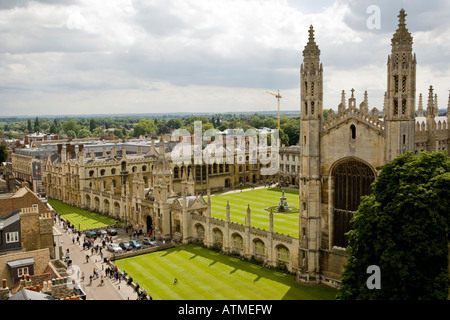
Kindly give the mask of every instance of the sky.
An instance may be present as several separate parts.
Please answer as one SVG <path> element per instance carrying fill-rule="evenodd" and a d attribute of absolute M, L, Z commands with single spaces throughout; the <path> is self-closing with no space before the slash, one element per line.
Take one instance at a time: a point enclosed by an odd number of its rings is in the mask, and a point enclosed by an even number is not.
<path fill-rule="evenodd" d="M 266 92 L 281 93 L 281 110 L 300 110 L 300 67 L 310 24 L 315 28 L 315 39 L 320 49 L 324 73 L 324 109 L 337 109 L 343 89 L 350 98 L 351 88 L 355 89 L 356 104 L 362 102 L 364 91 L 368 90 L 369 108 L 382 109 L 387 80 L 387 58 L 391 50 L 391 38 L 397 28 L 399 10 L 405 8 L 407 27 L 414 39 L 413 50 L 417 57 L 417 74 L 416 93 L 427 97 L 429 85 L 433 85 L 441 109 L 447 108 L 450 84 L 450 1 L 440 0 L 236 0 L 0 0 L 0 116 L 32 116 L 55 115 L 205 112 L 211 113 L 277 111 L 277 99 Z"/>

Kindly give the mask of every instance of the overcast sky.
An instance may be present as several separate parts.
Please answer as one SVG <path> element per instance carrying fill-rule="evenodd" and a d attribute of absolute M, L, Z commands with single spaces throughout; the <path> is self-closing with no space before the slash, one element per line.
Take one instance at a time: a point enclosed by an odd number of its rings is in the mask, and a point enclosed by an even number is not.
<path fill-rule="evenodd" d="M 307 42 L 309 25 L 314 25 L 316 42 L 319 46 L 324 70 L 324 109 L 337 109 L 342 89 L 349 93 L 354 88 L 358 106 L 362 100 L 364 90 L 368 91 L 369 107 L 381 109 L 386 88 L 387 57 L 391 49 L 391 38 L 397 27 L 399 10 L 405 7 L 407 27 L 414 37 L 413 51 L 417 54 L 417 93 L 427 94 L 429 85 L 435 86 L 440 108 L 446 108 L 450 86 L 450 0 L 322 0 L 142 0 L 0 0 L 0 116 L 22 115 L 105 114 L 135 113 L 277 111 L 276 98 L 266 93 L 281 90 L 281 110 L 299 110 L 299 72 L 302 61 L 302 51 Z M 368 10 L 372 4 L 380 9 L 379 20 L 376 11 Z"/>

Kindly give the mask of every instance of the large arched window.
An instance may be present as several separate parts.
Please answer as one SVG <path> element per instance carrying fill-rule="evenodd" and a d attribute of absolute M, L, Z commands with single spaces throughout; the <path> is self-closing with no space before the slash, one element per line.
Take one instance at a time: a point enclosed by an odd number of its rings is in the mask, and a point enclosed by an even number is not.
<path fill-rule="evenodd" d="M 351 225 L 350 221 L 353 215 L 353 212 L 357 210 L 362 197 L 371 193 L 371 185 L 375 178 L 375 172 L 366 164 L 357 160 L 348 160 L 339 164 L 334 168 L 332 173 L 334 180 L 334 202 L 333 245 L 345 248 L 348 244 L 346 233 L 351 230 Z"/>

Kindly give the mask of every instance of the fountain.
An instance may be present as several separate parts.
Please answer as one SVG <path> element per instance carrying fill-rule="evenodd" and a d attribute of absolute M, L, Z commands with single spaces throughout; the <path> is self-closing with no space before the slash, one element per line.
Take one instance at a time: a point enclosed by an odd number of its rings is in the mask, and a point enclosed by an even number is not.
<path fill-rule="evenodd" d="M 280 197 L 280 201 L 278 205 L 276 206 L 271 206 L 264 209 L 268 211 L 270 212 L 285 213 L 292 213 L 299 212 L 298 208 L 290 206 L 289 206 L 287 202 L 287 198 L 285 197 L 284 190 L 282 190 L 282 196 Z"/>

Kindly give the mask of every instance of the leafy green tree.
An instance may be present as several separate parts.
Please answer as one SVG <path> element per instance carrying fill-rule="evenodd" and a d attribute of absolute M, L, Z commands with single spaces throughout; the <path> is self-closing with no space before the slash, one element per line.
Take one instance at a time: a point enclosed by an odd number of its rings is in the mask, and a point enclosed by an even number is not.
<path fill-rule="evenodd" d="M 27 123 L 27 127 L 28 133 L 29 133 L 33 132 L 32 123 L 31 124 L 31 119 L 28 119 Z"/>
<path fill-rule="evenodd" d="M 281 129 L 288 135 L 289 139 L 289 141 L 287 145 L 295 145 L 297 144 L 299 140 L 300 128 L 300 121 L 297 119 L 291 119 L 286 121 L 281 125 Z"/>
<path fill-rule="evenodd" d="M 90 119 L 89 126 L 90 133 L 91 131 L 92 133 L 97 126 L 97 124 L 95 120 L 96 119 Z"/>
<path fill-rule="evenodd" d="M 177 119 L 171 119 L 167 122 L 167 126 L 173 129 L 177 129 L 181 128 L 184 124 L 183 120 L 179 118 L 175 118 Z"/>
<path fill-rule="evenodd" d="M 82 129 L 78 132 L 78 133 L 77 137 L 83 139 L 87 138 L 91 138 L 92 136 L 92 135 L 91 131 L 85 128 L 84 128 Z"/>
<path fill-rule="evenodd" d="M 49 131 L 51 134 L 55 134 L 59 133 L 59 128 L 57 124 L 53 123 L 51 123 L 49 130 Z"/>
<path fill-rule="evenodd" d="M 0 163 L 3 162 L 7 161 L 8 159 L 8 153 L 6 144 L 2 143 L 0 145 Z"/>
<path fill-rule="evenodd" d="M 261 118 L 260 120 L 259 116 L 256 115 L 252 117 L 249 123 L 250 125 L 251 126 L 258 129 L 259 127 L 260 129 L 261 123 Z"/>
<path fill-rule="evenodd" d="M 67 137 L 72 138 L 76 138 L 76 134 L 75 131 L 71 130 L 69 130 L 66 132 L 67 136 Z"/>
<path fill-rule="evenodd" d="M 143 119 L 139 120 L 139 123 L 134 126 L 134 137 L 143 136 L 148 135 L 155 136 L 157 132 L 157 128 L 153 120 L 149 119 Z"/>
<path fill-rule="evenodd" d="M 448 235 L 450 223 L 450 159 L 444 150 L 443 152 L 423 152 L 418 155 L 407 153 L 398 157 L 393 161 L 381 167 L 381 172 L 372 185 L 373 193 L 362 198 L 361 203 L 352 220 L 353 228 L 348 234 L 350 256 L 342 274 L 342 284 L 337 294 L 337 299 L 413 299 L 447 299 L 448 291 Z M 373 264 L 380 268 L 381 289 L 369 289 L 367 285 L 368 277 L 367 268 Z"/>
<path fill-rule="evenodd" d="M 116 129 L 115 129 L 113 133 L 114 133 L 114 136 L 119 137 L 117 138 L 122 139 L 124 136 L 122 130 Z"/>
<path fill-rule="evenodd" d="M 287 146 L 289 145 L 289 136 L 283 131 L 284 130 L 280 128 L 279 133 L 279 137 L 281 141 L 281 144 Z"/>
<path fill-rule="evenodd" d="M 98 127 L 94 129 L 93 134 L 96 138 L 97 137 L 101 136 L 104 132 L 103 128 L 102 127 Z"/>
<path fill-rule="evenodd" d="M 62 128 L 65 133 L 68 134 L 69 131 L 73 131 L 76 135 L 81 128 L 81 127 L 77 122 L 75 119 L 70 119 L 68 120 L 67 120 L 62 123 Z"/>
<path fill-rule="evenodd" d="M 40 130 L 40 125 L 38 117 L 36 117 L 34 125 L 34 132 L 39 132 Z"/>

